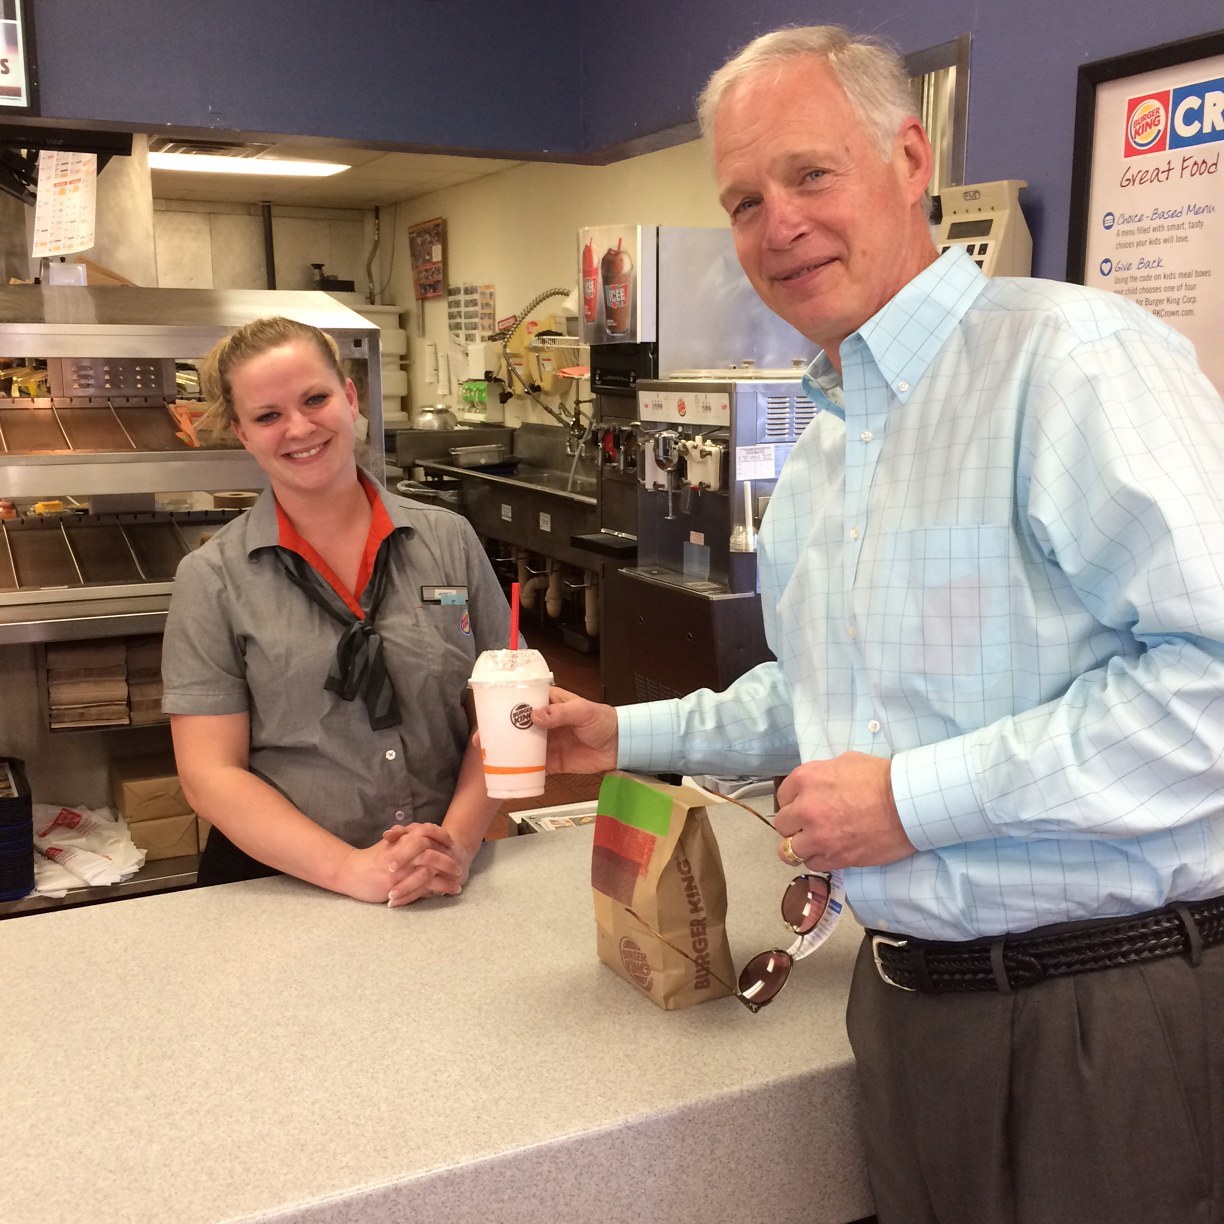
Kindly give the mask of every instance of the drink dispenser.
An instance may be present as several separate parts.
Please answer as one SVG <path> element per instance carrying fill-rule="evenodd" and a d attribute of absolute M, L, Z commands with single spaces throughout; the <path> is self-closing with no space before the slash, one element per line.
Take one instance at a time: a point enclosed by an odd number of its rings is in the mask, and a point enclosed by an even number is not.
<path fill-rule="evenodd" d="M 638 571 L 660 580 L 686 585 L 696 581 L 730 593 L 756 593 L 755 537 L 760 517 L 787 454 L 813 411 L 793 371 L 776 372 L 753 372 L 749 378 L 736 377 L 736 371 L 713 371 L 637 383 L 642 449 L 638 513 Z"/>
<path fill-rule="evenodd" d="M 764 639 L 755 554 L 757 529 L 785 459 L 815 411 L 793 370 L 773 372 L 721 369 L 637 381 L 638 445 L 637 564 L 612 573 L 605 596 L 606 618 L 601 650 L 614 664 L 604 670 L 604 698 L 614 704 L 680 695 L 699 687 L 722 689 L 739 675 L 770 657 Z"/>

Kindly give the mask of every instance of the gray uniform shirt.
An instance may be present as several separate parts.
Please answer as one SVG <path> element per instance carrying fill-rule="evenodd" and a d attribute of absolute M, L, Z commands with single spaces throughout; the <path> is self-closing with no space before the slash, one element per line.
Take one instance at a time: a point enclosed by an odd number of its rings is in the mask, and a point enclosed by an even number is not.
<path fill-rule="evenodd" d="M 470 731 L 463 704 L 467 681 L 478 653 L 507 646 L 510 610 L 490 564 L 470 524 L 452 511 L 410 503 L 379 488 L 378 494 L 397 530 L 384 546 L 394 550 L 388 584 L 376 621 L 402 716 L 401 726 L 372 731 L 363 700 L 346 701 L 324 689 L 342 627 L 291 583 L 273 549 L 278 537 L 275 502 L 271 491 L 179 564 L 162 649 L 165 713 L 207 715 L 250 713 L 250 770 L 276 788 L 309 817 L 353 846 L 371 845 L 390 824 L 414 821 L 440 822 L 452 796 Z M 435 587 L 451 592 L 439 603 Z"/>

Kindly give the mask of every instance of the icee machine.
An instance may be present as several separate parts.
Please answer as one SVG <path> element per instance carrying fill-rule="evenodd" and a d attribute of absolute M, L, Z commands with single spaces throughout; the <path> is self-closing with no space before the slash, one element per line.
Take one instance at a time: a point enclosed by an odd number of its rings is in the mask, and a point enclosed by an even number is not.
<path fill-rule="evenodd" d="M 769 656 L 763 637 L 756 568 L 756 532 L 783 460 L 814 411 L 799 382 L 813 345 L 765 306 L 742 271 L 729 228 L 605 225 L 578 231 L 582 294 L 581 339 L 590 346 L 595 426 L 601 445 L 598 495 L 601 534 L 634 545 L 627 558 L 607 567 L 603 596 L 601 660 L 604 698 L 617 704 L 680 695 L 701 687 L 721 688 Z"/>
<path fill-rule="evenodd" d="M 772 657 L 765 643 L 757 584 L 756 535 L 782 465 L 816 409 L 804 393 L 796 370 L 757 370 L 751 366 L 681 372 L 670 378 L 637 381 L 638 469 L 637 560 L 616 573 L 609 592 L 604 646 L 622 665 L 606 671 L 605 699 L 616 704 L 678 696 L 704 686 L 720 691 L 745 671 Z"/>

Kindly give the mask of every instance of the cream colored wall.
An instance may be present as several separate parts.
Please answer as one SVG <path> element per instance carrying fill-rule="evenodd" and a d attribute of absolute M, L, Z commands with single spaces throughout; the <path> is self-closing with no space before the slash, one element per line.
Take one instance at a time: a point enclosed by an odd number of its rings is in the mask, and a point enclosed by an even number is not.
<path fill-rule="evenodd" d="M 156 242 L 157 284 L 164 288 L 242 289 L 266 288 L 266 260 L 262 210 L 258 204 L 164 200 L 153 200 L 153 231 Z M 272 211 L 273 248 L 278 289 L 299 290 L 313 288 L 311 263 L 323 262 L 327 274 L 354 281 L 359 291 L 365 292 L 364 273 L 372 231 L 372 210 L 274 207 Z"/>
<path fill-rule="evenodd" d="M 8 284 L 11 278 L 25 280 L 31 278 L 30 259 L 30 232 L 32 228 L 33 210 L 11 195 L 0 193 L 0 284 Z"/>
<path fill-rule="evenodd" d="M 153 202 L 147 156 L 147 137 L 134 135 L 131 156 L 113 156 L 99 172 L 96 181 L 95 244 L 79 254 L 141 286 L 157 286 L 153 234 Z M 26 280 L 41 273 L 40 262 L 30 257 L 35 209 L 5 195 L 0 210 L 0 283 L 7 283 L 10 277 Z"/>
<path fill-rule="evenodd" d="M 498 318 L 516 313 L 541 292 L 554 286 L 577 287 L 578 273 L 577 231 L 584 226 L 621 223 L 681 226 L 726 226 L 726 216 L 718 206 L 703 144 L 694 142 L 603 167 L 582 167 L 531 163 L 425 196 L 383 212 L 384 224 L 381 281 L 389 282 L 382 299 L 407 309 L 412 352 L 411 403 L 456 402 L 425 383 L 425 345 L 432 340 L 444 352 L 449 342 L 444 301 L 414 302 L 412 294 L 406 227 L 441 216 L 447 224 L 447 282 L 494 284 Z M 507 424 L 550 420 L 542 411 L 522 398 L 507 404 Z M 388 219 L 394 227 L 395 251 L 389 279 L 387 271 Z M 540 307 L 533 317 L 542 318 L 562 302 L 559 298 Z M 418 335 L 419 312 L 424 308 L 425 336 Z"/>
<path fill-rule="evenodd" d="M 131 156 L 113 157 L 99 173 L 96 186 L 95 244 L 85 256 L 141 286 L 156 287 L 156 262 L 153 235 L 153 204 L 146 135 L 133 135 Z"/>

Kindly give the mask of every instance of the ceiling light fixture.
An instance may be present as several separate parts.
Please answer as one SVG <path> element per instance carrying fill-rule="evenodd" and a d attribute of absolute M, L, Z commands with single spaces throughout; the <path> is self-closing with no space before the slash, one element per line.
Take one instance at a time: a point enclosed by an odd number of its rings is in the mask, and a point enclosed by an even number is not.
<path fill-rule="evenodd" d="M 348 164 L 281 159 L 246 158 L 220 155 L 150 152 L 147 157 L 150 170 L 189 171 L 206 173 L 275 176 L 326 177 L 351 168 Z"/>

